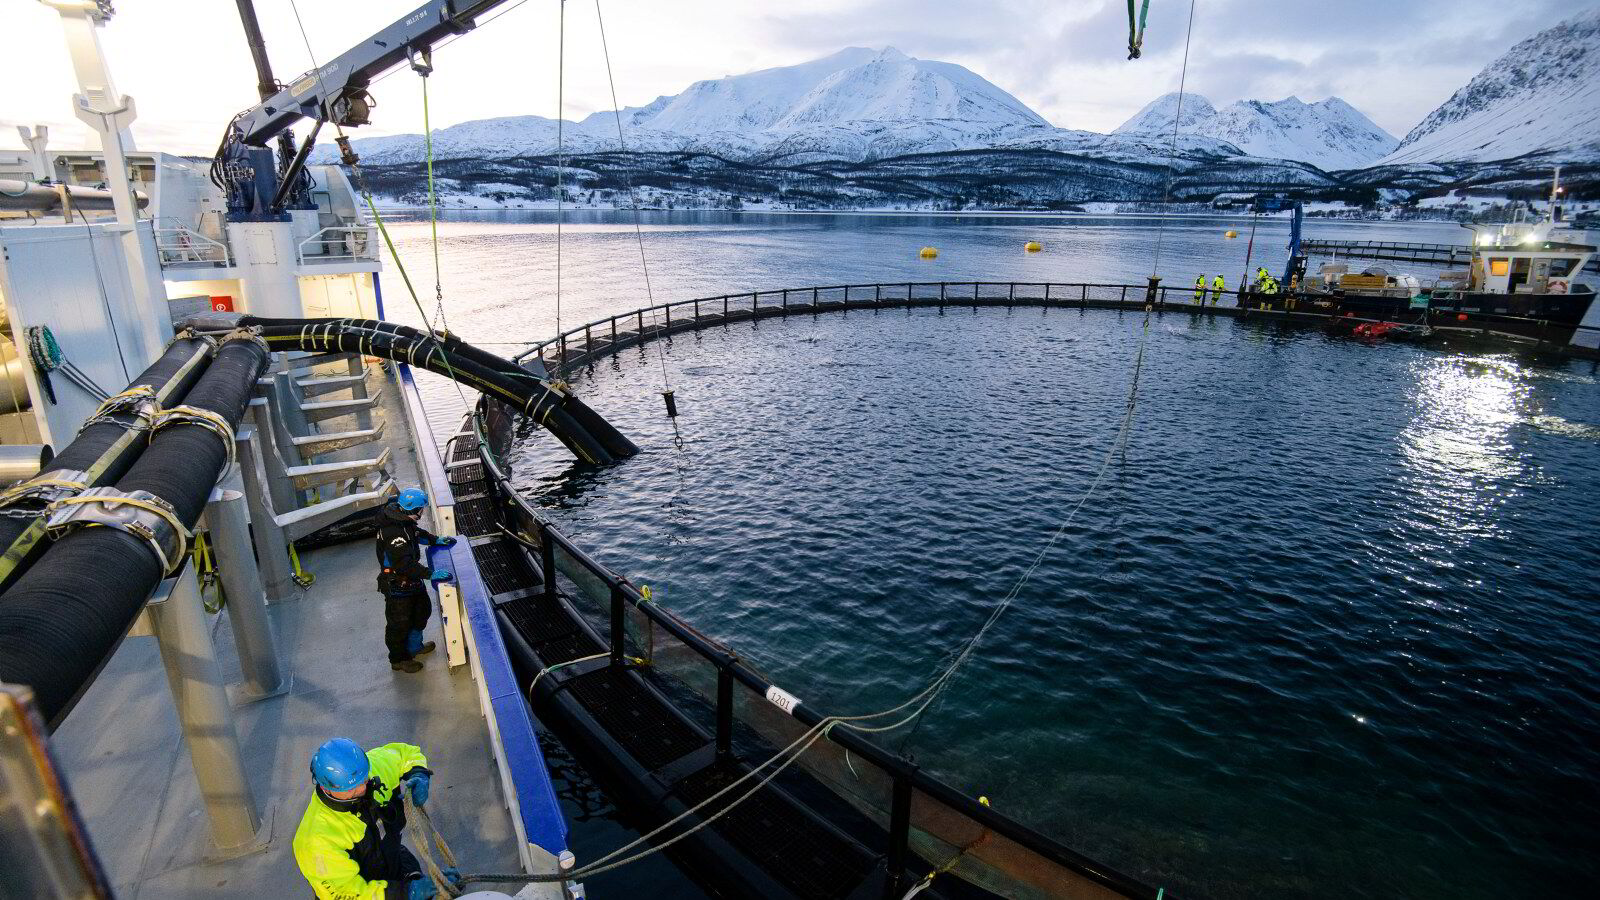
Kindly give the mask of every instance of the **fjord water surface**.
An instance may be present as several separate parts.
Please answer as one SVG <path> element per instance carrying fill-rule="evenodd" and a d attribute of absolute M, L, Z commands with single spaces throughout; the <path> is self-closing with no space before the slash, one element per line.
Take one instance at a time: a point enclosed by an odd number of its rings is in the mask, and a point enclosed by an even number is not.
<path fill-rule="evenodd" d="M 605 470 L 569 465 L 547 438 L 518 447 L 517 474 L 528 495 L 583 544 L 818 709 L 849 714 L 897 704 L 924 684 L 1048 545 L 1037 570 L 940 703 L 908 735 L 890 740 L 932 771 L 1074 848 L 1184 896 L 1559 896 L 1589 890 L 1600 840 L 1600 693 L 1595 682 L 1600 465 L 1600 383 L 1591 364 L 1532 359 L 1491 348 L 1368 345 L 1305 329 L 1171 313 L 1154 318 L 1106 311 L 957 309 L 835 313 L 733 325 L 633 351 L 574 375 L 583 396 L 643 447 L 641 456 Z M 898 256 L 928 242 L 974 265 L 933 277 L 1134 281 L 1150 267 L 1150 243 L 1103 224 L 855 226 L 706 225 L 700 237 L 658 236 L 657 300 L 743 289 L 868 280 L 876 260 L 889 281 L 919 270 Z M 512 269 L 528 227 L 469 224 L 448 235 L 478 261 L 477 294 L 453 294 L 452 324 L 471 341 L 548 332 L 549 299 L 491 273 Z M 642 306 L 628 240 L 571 238 L 566 321 Z M 1170 224 L 1164 239 L 1174 272 L 1199 267 L 1219 223 Z M 1148 348 L 1127 446 L 1112 448 L 1140 336 Z M 683 414 L 681 452 L 659 407 L 663 359 Z M 729 242 L 747 246 L 745 271 L 718 271 L 716 285 L 672 273 L 730 264 Z M 1061 526 L 1111 452 L 1110 469 L 1070 526 Z M 1021 235 L 1040 235 L 1062 258 L 1022 256 Z M 761 259 L 779 254 L 794 274 Z"/>

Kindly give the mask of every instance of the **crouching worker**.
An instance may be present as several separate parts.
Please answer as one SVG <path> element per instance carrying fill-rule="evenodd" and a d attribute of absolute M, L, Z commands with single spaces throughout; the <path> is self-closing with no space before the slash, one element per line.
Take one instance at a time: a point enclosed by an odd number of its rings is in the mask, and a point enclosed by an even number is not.
<path fill-rule="evenodd" d="M 451 581 L 448 571 L 433 569 L 423 563 L 418 544 L 451 547 L 456 541 L 451 537 L 438 537 L 423 529 L 418 523 L 428 500 L 422 490 L 412 488 L 403 491 L 383 507 L 378 517 L 376 548 L 380 567 L 378 585 L 385 598 L 385 640 L 392 669 L 409 673 L 420 671 L 423 664 L 415 658 L 435 650 L 435 642 L 423 640 L 423 631 L 431 615 L 432 603 L 423 581 L 438 583 Z"/>
<path fill-rule="evenodd" d="M 437 888 L 402 841 L 406 818 L 402 794 L 407 791 L 418 808 L 426 805 L 431 774 L 419 746 L 393 742 L 366 752 L 353 741 L 337 737 L 320 746 L 310 761 L 315 792 L 293 838 L 293 852 L 298 865 L 319 900 L 427 900 L 436 896 Z M 460 873 L 446 868 L 441 873 L 455 883 Z"/>

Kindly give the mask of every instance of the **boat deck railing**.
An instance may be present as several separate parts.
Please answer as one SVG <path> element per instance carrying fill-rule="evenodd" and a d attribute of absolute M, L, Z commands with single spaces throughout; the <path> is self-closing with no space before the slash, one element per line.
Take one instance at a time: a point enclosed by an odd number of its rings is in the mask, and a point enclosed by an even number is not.
<path fill-rule="evenodd" d="M 1304 253 L 1353 258 L 1450 265 L 1467 264 L 1473 256 L 1474 248 L 1468 245 L 1414 242 L 1368 241 L 1311 239 L 1303 241 L 1301 246 Z M 1589 259 L 1584 271 L 1600 272 L 1600 254 Z"/>

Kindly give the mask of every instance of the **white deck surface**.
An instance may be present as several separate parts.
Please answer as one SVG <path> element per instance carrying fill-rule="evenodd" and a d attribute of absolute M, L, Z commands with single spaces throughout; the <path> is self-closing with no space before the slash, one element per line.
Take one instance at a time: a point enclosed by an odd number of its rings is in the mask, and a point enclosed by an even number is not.
<path fill-rule="evenodd" d="M 383 604 L 375 585 L 376 563 L 370 538 L 305 554 L 302 564 L 318 578 L 301 597 L 271 607 L 280 653 L 292 682 L 290 692 L 233 709 L 251 790 L 262 813 L 264 848 L 239 856 L 218 859 L 154 637 L 128 637 L 52 738 L 52 745 L 118 898 L 255 897 L 309 897 L 312 892 L 294 864 L 290 843 L 311 795 L 308 763 L 314 748 L 330 737 L 345 736 L 367 747 L 398 740 L 420 745 L 435 773 L 429 810 L 467 871 L 520 871 L 512 823 L 506 809 L 469 666 L 447 669 L 436 609 L 427 636 L 441 645 L 417 675 L 391 671 L 383 642 Z M 393 472 L 402 484 L 416 484 L 415 455 L 393 385 L 380 402 L 394 452 Z M 226 615 L 219 615 L 214 642 L 230 685 L 241 680 Z M 370 444 L 361 455 L 376 455 Z"/>

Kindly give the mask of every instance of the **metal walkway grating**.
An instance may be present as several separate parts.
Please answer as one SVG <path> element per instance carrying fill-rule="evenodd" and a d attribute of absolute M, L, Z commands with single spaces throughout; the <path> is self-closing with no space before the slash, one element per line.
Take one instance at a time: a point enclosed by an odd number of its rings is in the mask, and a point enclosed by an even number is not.
<path fill-rule="evenodd" d="M 481 462 L 466 465 L 454 466 L 447 470 L 448 481 L 453 485 L 458 485 L 476 481 L 483 481 L 485 474 L 484 467 Z"/>
<path fill-rule="evenodd" d="M 471 548 L 482 577 L 491 594 L 503 594 L 530 587 L 540 583 L 526 564 L 517 545 L 509 540 L 499 540 L 494 542 L 475 545 Z"/>
<path fill-rule="evenodd" d="M 572 680 L 570 691 L 608 734 L 636 758 L 645 769 L 657 769 L 702 746 L 706 743 L 628 670 L 606 666 Z"/>
<path fill-rule="evenodd" d="M 455 523 L 458 533 L 471 537 L 485 536 L 499 533 L 496 505 L 492 497 L 481 497 L 459 502 L 454 506 Z"/>
<path fill-rule="evenodd" d="M 556 664 L 603 651 L 604 647 L 581 631 L 575 623 L 559 609 L 552 609 L 550 602 L 541 597 L 526 597 L 503 604 L 499 607 L 513 624 L 520 635 L 539 656 L 546 665 Z"/>
<path fill-rule="evenodd" d="M 452 450 L 450 462 L 460 462 L 479 459 L 476 435 L 470 432 L 462 432 L 456 439 L 452 445 Z"/>
<path fill-rule="evenodd" d="M 711 826 L 767 872 L 799 896 L 809 898 L 843 898 L 851 895 L 870 874 L 875 861 L 864 854 L 860 847 L 809 816 L 790 799 L 767 787 L 750 796 Z M 740 777 L 742 769 L 713 765 L 685 777 L 676 787 L 681 799 L 691 805 L 705 800 Z M 703 810 L 708 814 L 723 808 L 727 800 L 740 795 L 743 791 L 737 790 Z"/>

